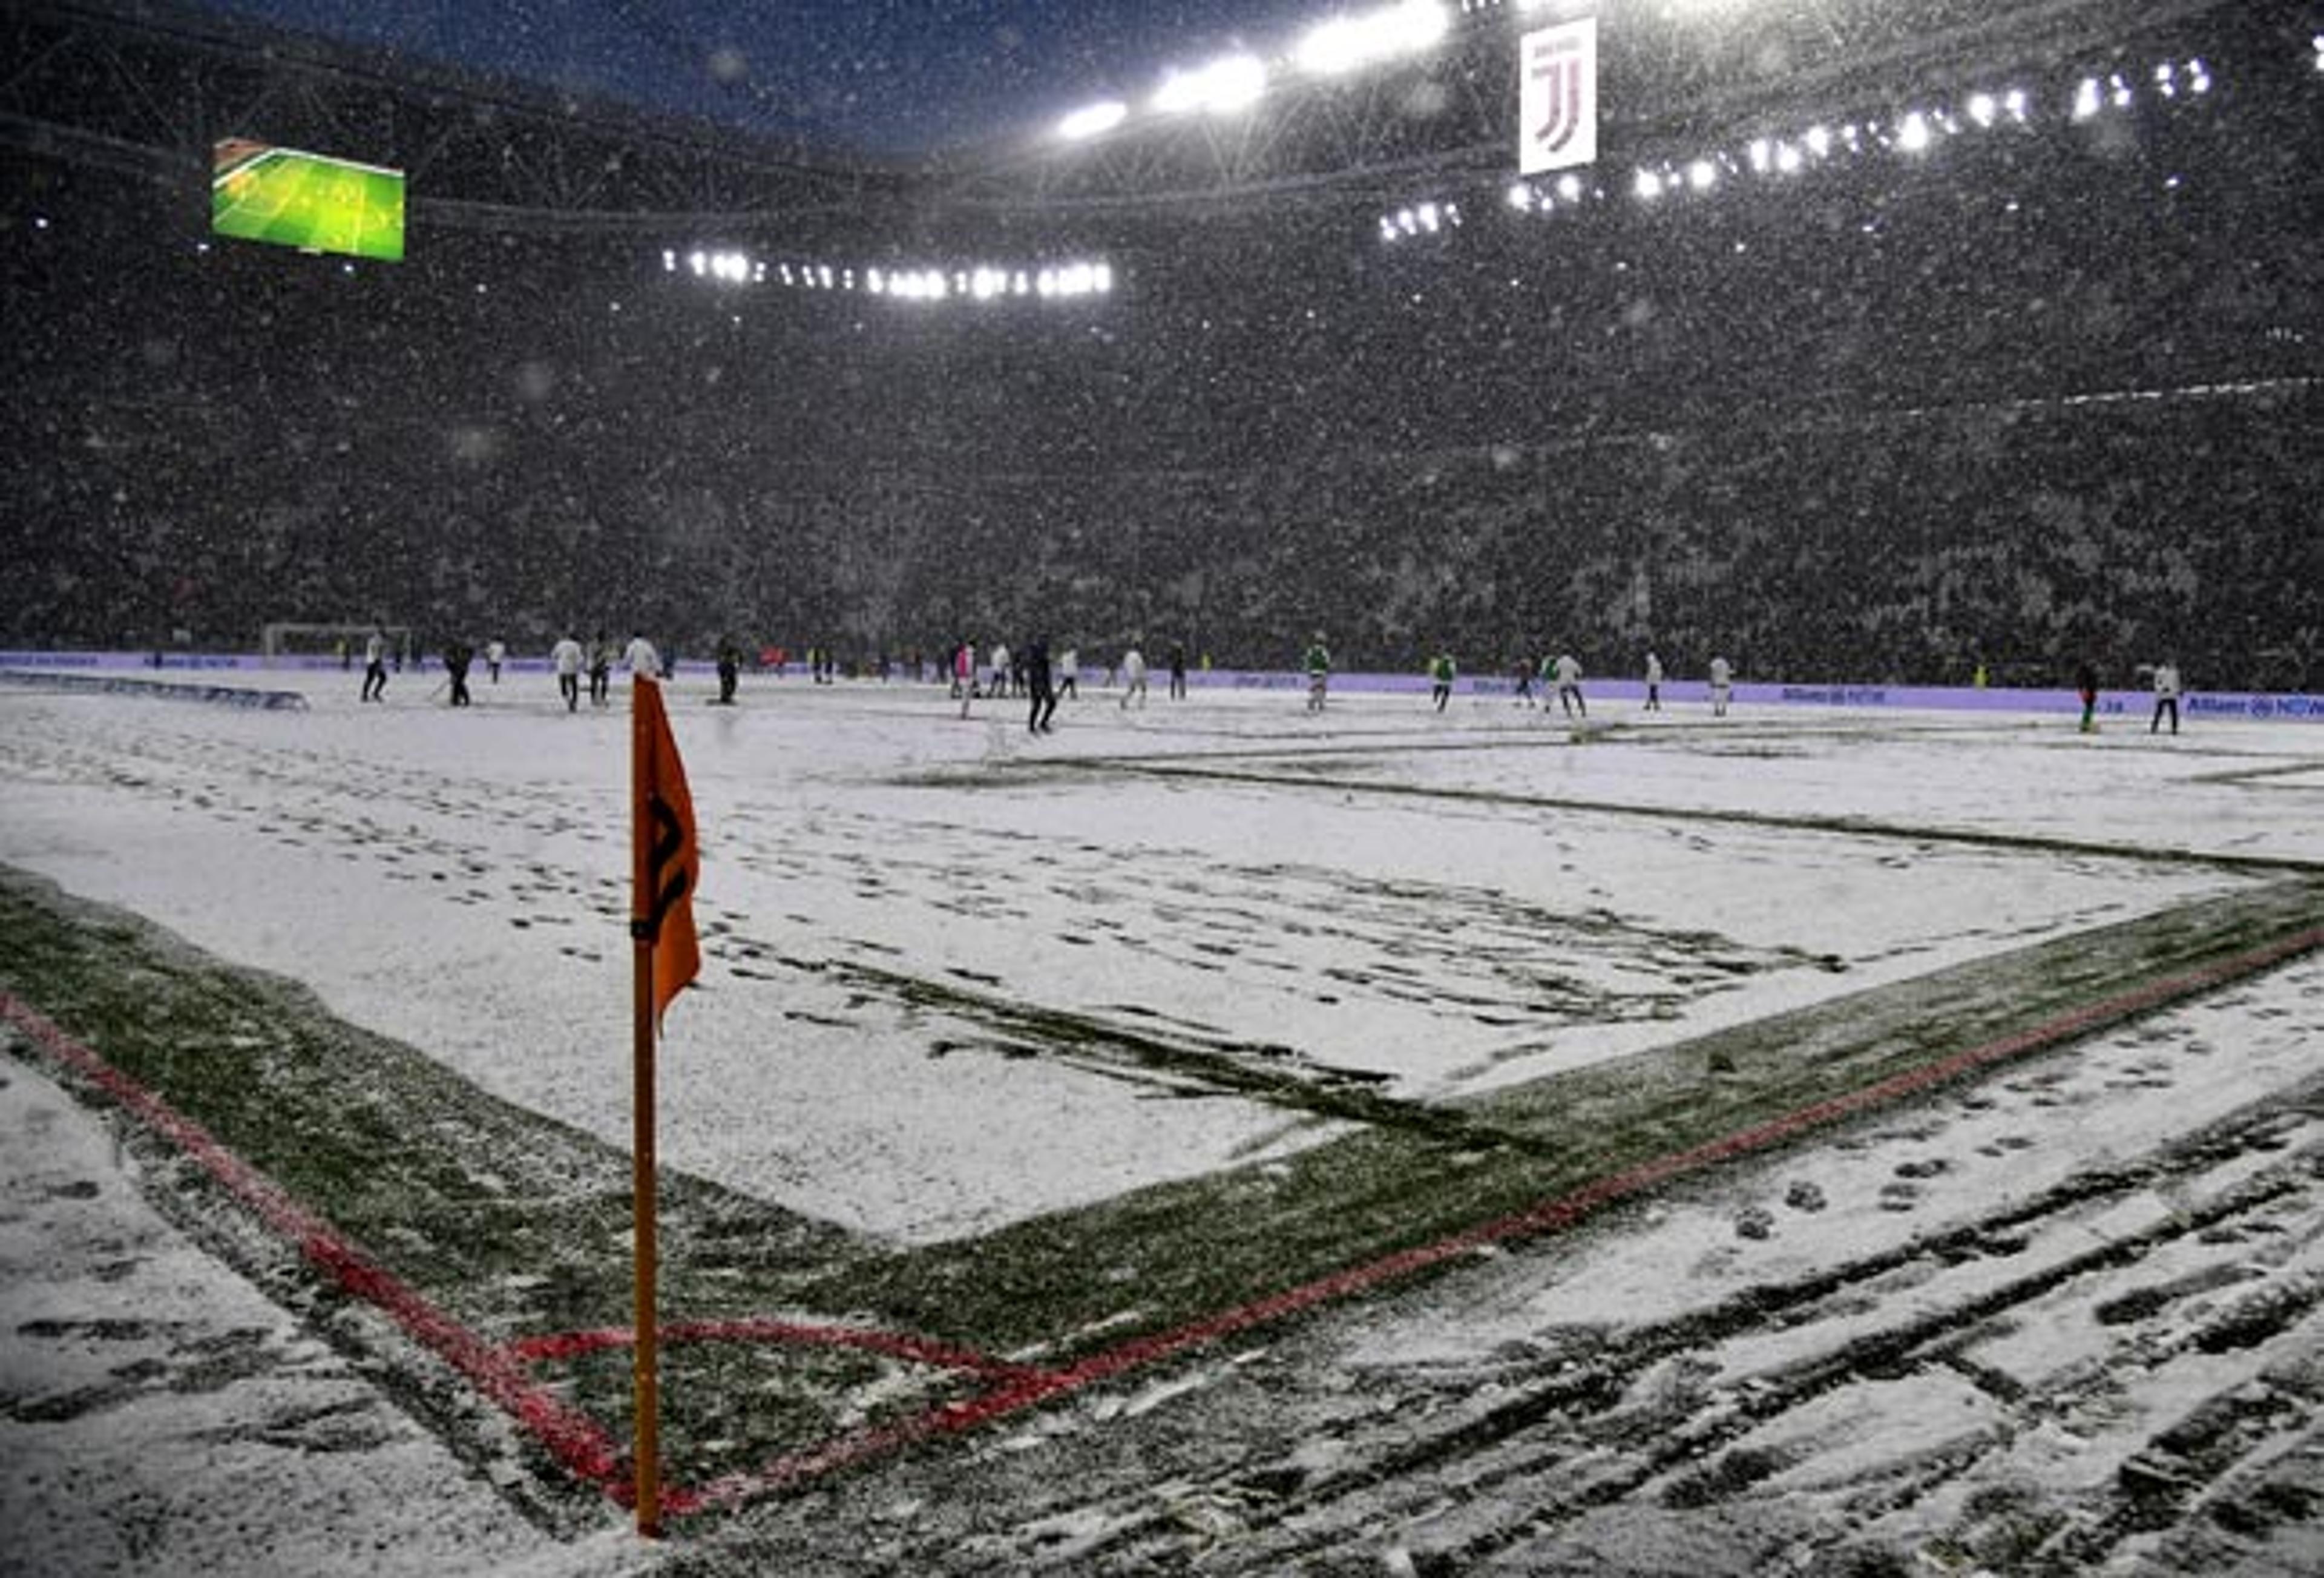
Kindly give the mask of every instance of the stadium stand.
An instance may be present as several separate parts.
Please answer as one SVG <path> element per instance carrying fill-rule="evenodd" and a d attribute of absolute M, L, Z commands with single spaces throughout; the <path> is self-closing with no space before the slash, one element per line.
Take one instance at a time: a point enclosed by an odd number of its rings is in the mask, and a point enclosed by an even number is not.
<path fill-rule="evenodd" d="M 2324 80 L 2301 6 L 2191 7 L 2090 61 L 2050 41 L 2027 57 L 2047 109 L 2039 125 L 1655 202 L 1610 198 L 1550 216 L 1507 212 L 1499 175 L 1451 157 L 1418 178 L 1452 183 L 1467 217 L 1456 231 L 1388 244 L 1377 230 L 1387 174 L 1278 200 L 1262 187 L 1220 201 L 934 207 L 907 236 L 890 195 L 806 229 L 732 220 L 734 243 L 824 257 L 1103 254 L 1121 283 L 1085 303 L 911 304 L 856 294 L 712 285 L 665 269 L 661 249 L 718 237 L 521 221 L 415 226 L 407 262 L 370 267 L 207 241 L 182 181 L 19 144 L 0 184 L 0 286 L 8 300 L 0 646 L 253 646 L 264 622 L 384 619 L 540 650 L 560 632 L 644 627 L 699 655 L 721 636 L 868 655 L 1047 630 L 1095 655 L 1138 633 L 1240 666 L 1284 666 L 1319 625 L 1348 665 L 1405 669 L 1447 645 L 1476 673 L 1563 646 L 1598 672 L 1627 670 L 1650 642 L 1681 672 L 1720 650 L 1756 677 L 1956 683 L 1983 661 L 2000 683 L 2059 684 L 2085 656 L 2117 676 L 2170 651 L 2201 685 L 2311 689 L 2324 683 L 2324 545 L 2313 527 L 2324 468 L 2324 250 L 2318 249 Z M 1829 72 L 1729 111 L 1711 78 L 1661 128 L 1734 147 L 1756 126 L 1823 114 Z M 2080 75 L 2201 59 L 2211 89 L 2070 121 L 2060 110 Z"/>

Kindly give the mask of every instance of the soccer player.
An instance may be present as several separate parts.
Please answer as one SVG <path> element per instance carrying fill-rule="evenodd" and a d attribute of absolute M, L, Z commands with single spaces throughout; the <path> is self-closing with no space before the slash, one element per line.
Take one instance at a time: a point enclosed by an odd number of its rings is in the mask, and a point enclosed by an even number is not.
<path fill-rule="evenodd" d="M 1663 665 L 1657 654 L 1650 650 L 1646 657 L 1645 674 L 1646 691 L 1643 710 L 1661 710 L 1660 687 L 1664 678 Z"/>
<path fill-rule="evenodd" d="M 610 703 L 610 673 L 613 657 L 612 646 L 600 631 L 594 636 L 589 655 L 589 693 L 594 706 L 604 706 Z"/>
<path fill-rule="evenodd" d="M 1578 715 L 1586 719 L 1587 708 L 1581 687 L 1582 672 L 1578 661 L 1569 653 L 1562 653 L 1555 659 L 1554 672 L 1557 695 L 1565 715 L 1571 717 Z"/>
<path fill-rule="evenodd" d="M 1331 658 L 1322 631 L 1313 632 L 1311 642 L 1303 657 L 1303 665 L 1308 679 L 1307 712 L 1319 714 L 1324 711 L 1331 668 Z"/>
<path fill-rule="evenodd" d="M 375 628 L 365 642 L 366 667 L 360 699 L 364 702 L 383 700 L 387 679 L 387 660 L 388 644 L 383 629 Z"/>
<path fill-rule="evenodd" d="M 1140 711 L 1145 707 L 1148 691 L 1147 665 L 1141 651 L 1134 644 L 1123 655 L 1120 665 L 1123 687 L 1119 706 L 1127 710 L 1134 695 Z"/>
<path fill-rule="evenodd" d="M 1440 652 L 1432 660 L 1430 665 L 1434 708 L 1440 713 L 1443 712 L 1455 683 L 1457 671 L 1454 660 L 1448 652 Z"/>
<path fill-rule="evenodd" d="M 1052 719 L 1057 704 L 1057 697 L 1054 688 L 1051 659 L 1046 637 L 1037 637 L 1028 648 L 1023 660 L 1031 705 L 1028 731 L 1036 734 L 1053 732 Z"/>
<path fill-rule="evenodd" d="M 584 651 L 579 642 L 568 635 L 558 640 L 552 648 L 549 655 L 560 694 L 567 702 L 568 712 L 576 711 L 579 696 L 579 678 L 584 660 Z"/>
<path fill-rule="evenodd" d="M 1709 666 L 1710 691 L 1714 716 L 1722 717 L 1726 715 L 1731 690 L 1732 668 L 1729 661 L 1723 656 L 1714 655 Z"/>
<path fill-rule="evenodd" d="M 2155 706 L 2150 726 L 2150 734 L 2156 733 L 2167 709 L 2171 722 L 2171 732 L 2175 736 L 2180 731 L 2180 697 L 2182 687 L 2180 671 L 2174 660 L 2167 660 L 2154 668 L 2153 681 Z"/>

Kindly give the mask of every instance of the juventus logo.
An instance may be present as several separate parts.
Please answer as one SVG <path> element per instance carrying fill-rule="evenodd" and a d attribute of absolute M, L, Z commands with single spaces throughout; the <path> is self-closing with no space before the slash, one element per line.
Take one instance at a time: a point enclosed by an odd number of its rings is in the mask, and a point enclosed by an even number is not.
<path fill-rule="evenodd" d="M 1586 61 L 1582 41 L 1575 36 L 1551 39 L 1532 52 L 1527 70 L 1537 85 L 1535 98 L 1541 105 L 1543 119 L 1529 133 L 1537 152 L 1553 156 L 1563 151 L 1582 125 L 1587 106 Z"/>
<path fill-rule="evenodd" d="M 1519 171 L 1525 175 L 1592 163 L 1597 159 L 1597 24 L 1595 17 L 1584 17 L 1528 34 L 1522 44 L 1517 126 Z"/>

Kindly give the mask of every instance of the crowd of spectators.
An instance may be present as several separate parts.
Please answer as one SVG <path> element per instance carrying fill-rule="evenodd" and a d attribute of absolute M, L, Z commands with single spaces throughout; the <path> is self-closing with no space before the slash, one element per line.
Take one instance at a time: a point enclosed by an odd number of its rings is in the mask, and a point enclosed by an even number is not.
<path fill-rule="evenodd" d="M 2085 659 L 2120 675 L 2169 652 L 2205 685 L 2314 688 L 2324 560 L 2311 518 L 2324 472 L 2324 261 L 2297 206 L 2324 96 L 2299 79 L 2113 128 L 1997 131 L 1919 165 L 1887 158 L 1773 189 L 1471 223 L 1422 245 L 1381 245 L 1372 216 L 1343 203 L 1209 217 L 1084 217 L 1056 245 L 1113 258 L 1121 288 L 1091 302 L 918 305 L 667 275 L 636 238 L 415 233 L 409 263 L 355 267 L 186 235 L 168 193 L 27 157 L 7 173 L 0 279 L 12 303 L 0 438 L 13 462 L 0 501 L 0 645 L 252 647 L 266 622 L 388 623 L 539 652 L 562 634 L 642 628 L 696 655 L 726 639 L 857 659 L 1042 633 L 1093 655 L 1177 640 L 1223 666 L 1288 666 L 1318 627 L 1344 667 L 1411 668 L 1448 649 L 1474 674 L 1567 649 L 1597 672 L 1629 669 L 1651 644 L 1680 673 L 1720 651 L 1758 678 L 2060 683 Z"/>

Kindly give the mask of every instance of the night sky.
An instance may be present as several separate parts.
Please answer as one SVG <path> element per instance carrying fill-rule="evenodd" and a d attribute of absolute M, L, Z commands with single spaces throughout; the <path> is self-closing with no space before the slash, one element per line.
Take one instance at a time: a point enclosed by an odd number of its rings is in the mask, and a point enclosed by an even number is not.
<path fill-rule="evenodd" d="M 208 8 L 644 105 L 690 113 L 763 132 L 800 135 L 826 152 L 908 155 L 1046 133 L 1061 115 L 1095 98 L 1117 95 L 1136 103 L 1154 88 L 1167 66 L 1197 66 L 1239 43 L 1268 59 L 1284 54 L 1305 28 L 1343 8 L 1333 0 L 403 0 L 359 6 L 344 0 L 201 0 Z"/>

